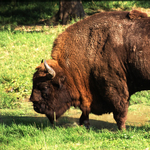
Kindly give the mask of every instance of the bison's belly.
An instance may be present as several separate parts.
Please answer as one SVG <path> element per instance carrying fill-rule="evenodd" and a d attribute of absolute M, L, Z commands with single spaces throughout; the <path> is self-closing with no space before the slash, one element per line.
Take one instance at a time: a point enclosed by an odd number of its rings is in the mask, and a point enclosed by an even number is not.
<path fill-rule="evenodd" d="M 98 115 L 101 115 L 107 113 L 111 113 L 112 112 L 112 108 L 109 108 L 111 107 L 107 104 L 99 103 L 94 102 L 96 103 L 92 103 L 91 108 L 91 113 Z"/>

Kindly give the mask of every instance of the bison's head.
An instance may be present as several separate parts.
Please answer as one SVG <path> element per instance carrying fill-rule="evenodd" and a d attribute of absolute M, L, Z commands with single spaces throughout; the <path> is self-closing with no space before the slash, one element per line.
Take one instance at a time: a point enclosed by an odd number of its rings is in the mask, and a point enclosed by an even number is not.
<path fill-rule="evenodd" d="M 39 113 L 46 114 L 46 115 L 49 119 L 52 124 L 54 120 L 54 114 L 56 114 L 56 118 L 58 118 L 70 107 L 71 103 L 71 99 L 68 89 L 67 91 L 66 80 L 66 76 L 63 70 L 58 64 L 55 60 L 48 60 L 47 62 L 45 61 L 41 63 L 41 65 L 36 68 L 37 70 L 33 76 L 33 86 L 32 93 L 30 99 L 33 103 L 34 110 Z"/>

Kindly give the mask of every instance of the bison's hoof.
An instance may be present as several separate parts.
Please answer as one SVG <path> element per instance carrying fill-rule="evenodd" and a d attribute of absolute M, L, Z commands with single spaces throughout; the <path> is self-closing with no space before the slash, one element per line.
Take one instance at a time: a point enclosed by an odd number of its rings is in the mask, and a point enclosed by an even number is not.
<path fill-rule="evenodd" d="M 84 123 L 84 127 L 85 125 L 86 129 L 90 129 L 90 125 L 89 121 L 85 120 Z"/>

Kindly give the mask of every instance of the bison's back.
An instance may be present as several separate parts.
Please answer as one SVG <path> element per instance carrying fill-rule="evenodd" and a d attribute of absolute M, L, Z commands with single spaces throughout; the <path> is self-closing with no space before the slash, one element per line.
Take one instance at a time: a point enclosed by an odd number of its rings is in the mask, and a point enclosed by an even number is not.
<path fill-rule="evenodd" d="M 72 65 L 70 64 L 74 62 L 74 60 L 79 60 L 75 62 L 77 63 L 78 61 L 81 65 L 82 61 L 85 64 L 84 62 L 89 62 L 94 61 L 95 57 L 97 54 L 102 52 L 105 44 L 110 36 L 114 43 L 113 45 L 116 46 L 123 43 L 122 34 L 123 36 L 123 23 L 126 24 L 131 24 L 131 22 L 127 16 L 128 12 L 108 12 L 106 13 L 101 13 L 90 16 L 83 20 L 78 22 L 66 29 L 67 30 L 60 35 L 58 37 L 54 43 L 54 45 L 52 53 L 52 57 L 57 60 L 65 60 L 67 66 Z"/>
<path fill-rule="evenodd" d="M 130 19 L 129 12 L 105 12 L 103 13 L 95 14 L 87 18 L 72 25 L 63 32 L 55 41 L 53 50 L 52 55 L 53 59 L 57 60 L 62 67 L 67 67 L 71 72 L 73 77 L 83 79 L 83 84 L 85 83 L 89 84 L 89 79 L 92 73 L 97 83 L 100 78 L 104 78 L 112 81 L 112 85 L 115 82 L 111 79 L 122 78 L 126 81 L 126 68 L 129 63 L 129 59 L 130 59 L 132 67 L 136 68 L 136 73 L 137 72 L 143 67 L 141 75 L 146 74 L 146 69 L 148 69 L 146 62 L 149 64 L 148 58 L 149 54 L 147 50 L 144 54 L 144 57 L 139 58 L 140 52 L 139 54 L 140 49 L 143 49 L 146 45 L 149 46 L 149 40 L 150 36 L 147 36 L 149 32 L 150 24 L 150 18 L 136 19 Z M 135 46 L 138 53 L 138 58 L 137 53 L 133 53 Z M 143 58 L 147 58 L 144 60 Z"/>

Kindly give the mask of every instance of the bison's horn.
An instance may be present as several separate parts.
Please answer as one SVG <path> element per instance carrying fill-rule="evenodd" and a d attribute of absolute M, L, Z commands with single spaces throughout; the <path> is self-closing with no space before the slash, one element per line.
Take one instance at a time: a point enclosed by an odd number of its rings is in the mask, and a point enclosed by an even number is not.
<path fill-rule="evenodd" d="M 44 61 L 44 65 L 46 69 L 48 72 L 52 77 L 53 79 L 55 77 L 56 73 L 47 63 L 45 59 Z"/>

